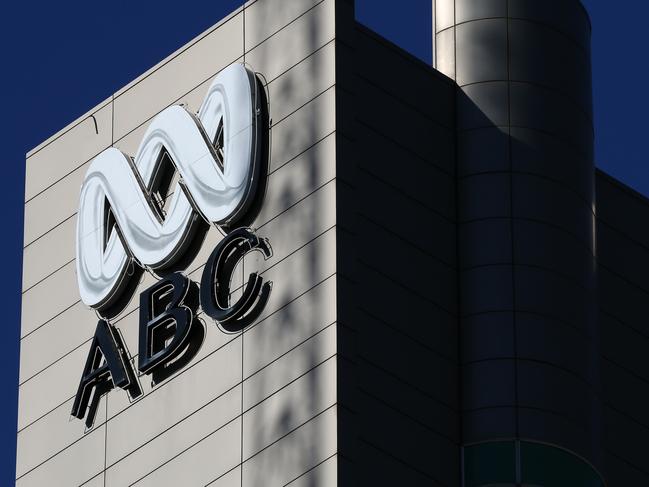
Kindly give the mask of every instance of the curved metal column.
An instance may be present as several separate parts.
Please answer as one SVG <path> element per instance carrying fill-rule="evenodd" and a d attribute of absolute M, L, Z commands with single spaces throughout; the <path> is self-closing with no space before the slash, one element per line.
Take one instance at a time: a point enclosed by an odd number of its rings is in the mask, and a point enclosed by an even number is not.
<path fill-rule="evenodd" d="M 596 467 L 600 466 L 600 416 L 596 290 L 593 139 L 589 19 L 579 0 L 435 0 L 436 68 L 457 81 L 458 222 L 461 293 L 461 329 L 463 392 L 463 444 L 510 438 L 541 442 L 567 449 Z"/>

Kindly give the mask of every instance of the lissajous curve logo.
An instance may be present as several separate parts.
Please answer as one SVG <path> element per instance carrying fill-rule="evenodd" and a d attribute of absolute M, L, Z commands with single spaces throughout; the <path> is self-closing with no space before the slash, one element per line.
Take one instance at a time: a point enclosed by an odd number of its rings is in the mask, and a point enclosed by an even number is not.
<path fill-rule="evenodd" d="M 239 299 L 230 303 L 230 282 L 237 263 L 249 252 L 258 251 L 267 259 L 273 254 L 269 242 L 242 225 L 254 214 L 263 196 L 267 154 L 268 111 L 264 89 L 254 72 L 242 64 L 234 64 L 217 74 L 196 116 L 179 104 L 163 110 L 150 123 L 134 159 L 115 148 L 106 149 L 91 162 L 81 189 L 77 228 L 76 267 L 81 300 L 100 316 L 71 413 L 92 427 L 100 397 L 116 386 L 126 390 L 133 400 L 143 393 L 119 332 L 110 322 L 129 302 L 138 286 L 142 272 L 147 271 L 159 278 L 158 282 L 140 294 L 140 310 L 137 368 L 142 374 L 150 374 L 154 383 L 161 381 L 191 361 L 202 344 L 206 329 L 196 317 L 198 306 L 226 332 L 238 332 L 257 319 L 268 301 L 272 283 L 266 282 L 256 273 L 251 273 Z M 199 249 L 211 224 L 216 226 L 225 234 L 210 256 L 202 274 L 200 287 L 181 273 Z M 179 180 L 171 187 L 176 172 Z"/>

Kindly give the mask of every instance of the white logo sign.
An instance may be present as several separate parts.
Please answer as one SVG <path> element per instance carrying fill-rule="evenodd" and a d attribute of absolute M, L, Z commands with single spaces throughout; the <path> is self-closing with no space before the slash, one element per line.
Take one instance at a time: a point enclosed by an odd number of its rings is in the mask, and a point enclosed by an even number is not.
<path fill-rule="evenodd" d="M 99 310 L 106 309 L 124 292 L 133 263 L 152 270 L 167 268 L 183 256 L 189 245 L 195 227 L 204 221 L 225 226 L 239 219 L 249 207 L 257 184 L 262 148 L 262 121 L 260 105 L 262 100 L 255 74 L 241 64 L 233 64 L 216 76 L 196 116 L 181 106 L 172 106 L 164 110 L 153 119 L 145 134 L 134 159 L 115 148 L 106 149 L 91 162 L 81 189 L 77 228 L 76 267 L 81 300 L 87 305 Z M 171 160 L 180 177 L 164 213 L 154 194 L 154 187 L 164 160 Z"/>

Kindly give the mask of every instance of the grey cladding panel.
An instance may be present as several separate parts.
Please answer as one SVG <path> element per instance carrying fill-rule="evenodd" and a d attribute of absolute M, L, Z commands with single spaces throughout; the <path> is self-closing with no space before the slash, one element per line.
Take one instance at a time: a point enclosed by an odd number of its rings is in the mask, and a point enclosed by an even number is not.
<path fill-rule="evenodd" d="M 604 438 L 606 443 L 607 449 L 630 465 L 649 474 L 646 461 L 646 444 L 649 431 L 646 425 L 642 425 L 625 415 L 610 407 L 605 407 L 604 434 Z"/>
<path fill-rule="evenodd" d="M 394 376 L 389 369 L 382 370 L 378 367 L 369 363 L 360 362 L 357 369 L 358 379 L 363 383 L 363 390 L 361 394 L 370 397 L 381 398 L 385 405 L 398 411 L 406 409 L 411 418 L 444 437 L 459 441 L 459 412 L 440 402 L 420 388 L 407 383 Z"/>
<path fill-rule="evenodd" d="M 362 485 L 375 481 L 378 486 L 397 478 L 409 485 L 456 485 L 459 471 L 459 388 L 457 360 L 457 311 L 454 158 L 454 90 L 447 79 L 361 28 L 356 28 L 354 44 L 342 47 L 346 64 L 353 73 L 341 72 L 337 103 L 342 129 L 338 146 L 337 220 L 340 226 L 337 243 L 339 351 L 347 360 L 339 360 L 339 401 L 343 406 L 338 441 L 350 466 L 339 471 L 342 486 L 351 475 Z M 431 456 L 441 461 L 430 462 Z"/>
<path fill-rule="evenodd" d="M 468 130 L 458 133 L 457 162 L 458 176 L 463 177 L 479 173 L 495 171 L 507 171 L 510 167 L 510 143 L 507 130 L 496 127 L 487 127 L 478 129 Z"/>
<path fill-rule="evenodd" d="M 649 429 L 649 385 L 645 379 L 639 377 L 635 374 L 615 363 L 605 359 L 602 364 L 602 388 L 608 404 L 618 412 L 626 416 L 633 421 L 643 425 Z"/>
<path fill-rule="evenodd" d="M 557 227 L 536 221 L 519 219 L 513 222 L 514 247 L 514 260 L 517 264 L 533 266 L 539 266 L 570 278 L 586 289 L 590 286 L 595 274 L 596 263 L 592 251 L 585 245 L 570 234 Z"/>
<path fill-rule="evenodd" d="M 459 203 L 458 211 L 462 218 L 462 223 L 489 218 L 506 218 L 511 217 L 511 176 L 507 173 L 485 173 L 464 178 L 458 181 L 458 191 L 465 196 Z"/>
<path fill-rule="evenodd" d="M 450 172 L 453 165 L 452 160 L 454 156 L 454 142 L 453 133 L 447 128 L 437 124 L 424 115 L 405 105 L 396 99 L 384 94 L 380 96 L 376 90 L 367 84 L 362 90 L 364 95 L 375 93 L 377 97 L 367 97 L 363 96 L 357 101 L 358 117 L 361 124 L 365 125 L 386 139 L 386 143 L 392 142 L 424 160 Z"/>
<path fill-rule="evenodd" d="M 513 310 L 513 294 L 511 290 L 512 265 L 491 265 L 462 271 L 460 275 L 460 291 L 462 298 L 462 312 L 466 315 L 497 311 Z"/>
<path fill-rule="evenodd" d="M 438 71 L 431 70 L 428 66 L 369 30 L 361 27 L 356 32 L 355 40 L 358 51 L 362 51 L 366 55 L 354 57 L 356 75 L 366 82 L 373 84 L 390 96 L 396 97 L 409 106 L 417 108 L 440 125 L 453 129 L 453 116 L 448 116 L 454 112 L 454 106 L 455 86 L 453 82 Z M 384 67 L 390 65 L 390 70 Z"/>
<path fill-rule="evenodd" d="M 508 25 L 506 19 L 484 19 L 461 24 L 456 27 L 456 49 L 462 52 L 462 56 L 456 57 L 457 81 L 458 85 L 463 86 L 470 84 L 489 81 L 508 80 Z"/>
<path fill-rule="evenodd" d="M 445 357 L 436 354 L 422 344 L 416 342 L 406 335 L 407 328 L 402 332 L 383 326 L 374 319 L 364 320 L 366 329 L 360 330 L 360 334 L 363 338 L 358 344 L 357 355 L 374 366 L 375 372 L 378 376 L 387 375 L 411 387 L 424 392 L 431 398 L 446 406 L 450 412 L 458 407 L 457 401 L 458 391 L 456 362 Z M 412 325 L 421 326 L 420 322 Z M 386 356 L 391 358 L 386 362 Z"/>
<path fill-rule="evenodd" d="M 513 190 L 513 214 L 514 218 L 530 219 L 558 227 L 565 232 L 571 235 L 586 248 L 594 251 L 595 245 L 595 217 L 593 208 L 576 193 L 572 190 L 547 179 L 525 174 L 514 174 L 512 178 Z"/>
<path fill-rule="evenodd" d="M 456 22 L 459 23 L 467 22 L 472 20 L 490 18 L 506 17 L 507 13 L 507 4 L 508 0 L 458 0 L 455 2 L 456 6 Z"/>
<path fill-rule="evenodd" d="M 516 405 L 515 390 L 516 373 L 515 368 L 516 362 L 512 359 L 494 359 L 463 365 L 462 370 L 462 411 L 508 406 L 509 407 Z"/>
<path fill-rule="evenodd" d="M 637 221 L 649 221 L 649 203 L 647 198 L 620 183 L 601 171 L 596 172 L 597 215 L 599 220 L 603 220 L 606 224 L 620 231 L 623 235 L 649 249 L 649 225 L 637 225 Z"/>
<path fill-rule="evenodd" d="M 437 161 L 429 162 L 418 157 L 405 148 L 379 134 L 368 127 L 357 123 L 355 134 L 357 140 L 363 144 L 358 157 L 357 178 L 373 178 L 385 181 L 391 186 L 421 203 L 430 209 L 449 219 L 454 218 L 455 194 L 455 187 L 452 175 L 448 171 L 448 166 L 444 162 L 441 167 L 436 164 Z M 339 171 L 338 177 L 342 176 Z"/>
<path fill-rule="evenodd" d="M 461 325 L 463 335 L 467 337 L 462 342 L 461 358 L 467 357 L 475 361 L 480 361 L 495 358 L 515 358 L 514 337 L 514 313 L 509 311 L 479 314 L 464 318 Z"/>
<path fill-rule="evenodd" d="M 599 319 L 601 329 L 602 345 L 602 357 L 625 369 L 634 371 L 635 376 L 649 382 L 649 362 L 646 358 L 646 354 L 649 349 L 649 335 L 642 333 L 638 330 L 631 327 L 609 315 L 600 312 Z"/>
<path fill-rule="evenodd" d="M 458 224 L 458 236 L 459 262 L 462 269 L 468 269 L 479 266 L 499 264 L 512 264 L 512 256 L 511 239 L 512 221 L 508 218 L 491 218 Z"/>
<path fill-rule="evenodd" d="M 548 412 L 538 409 L 533 409 L 521 407 L 519 411 L 519 433 L 522 438 L 533 438 L 538 441 L 559 445 L 585 458 L 590 458 L 593 463 L 601 464 L 601 459 L 598 452 L 601 442 L 595 430 L 590 428 L 584 429 L 584 425 L 579 425 L 554 413 Z M 583 410 L 584 418 L 592 417 L 593 410 Z"/>
<path fill-rule="evenodd" d="M 464 411 L 462 418 L 463 430 L 467 433 L 463 436 L 465 443 L 471 443 L 491 440 L 496 437 L 516 437 L 517 433 L 516 418 L 517 420 L 517 412 L 515 408 L 499 406 L 491 408 L 471 411 Z"/>
<path fill-rule="evenodd" d="M 573 190 L 585 201 L 592 201 L 594 196 L 594 176 L 592 172 L 592 162 L 581 153 L 568 144 L 549 134 L 534 130 L 518 127 L 511 127 L 511 161 L 512 169 L 517 172 L 535 174 L 555 181 Z"/>
<path fill-rule="evenodd" d="M 610 486 L 639 485 L 649 485 L 649 473 L 636 466 L 632 465 L 613 453 L 608 453 L 605 458 L 605 467 L 606 477 Z"/>
<path fill-rule="evenodd" d="M 589 55 L 579 46 L 573 43 L 566 43 L 563 34 L 543 25 L 535 24 L 525 21 L 514 19 L 510 21 L 509 34 L 511 40 L 510 51 L 510 75 L 512 80 L 540 84 L 563 94 L 568 98 L 563 103 L 571 105 L 575 104 L 592 118 L 592 92 L 590 62 Z"/>
<path fill-rule="evenodd" d="M 381 400 L 377 401 L 365 396 L 360 402 L 360 410 L 358 415 L 359 427 L 359 433 L 363 439 L 364 449 L 375 448 L 385 452 L 391 452 L 394 459 L 403 464 L 427 476 L 432 480 L 443 485 L 456 485 L 457 467 L 459 460 L 459 449 L 454 441 L 437 434 L 433 434 L 407 415 L 387 406 Z M 381 424 L 381 428 L 377 428 L 376 424 Z M 381 482 L 376 485 L 387 485 Z"/>
<path fill-rule="evenodd" d="M 535 313 L 570 324 L 576 327 L 584 334 L 592 334 L 596 317 L 592 315 L 592 308 L 587 305 L 592 299 L 593 290 L 588 290 L 568 278 L 545 269 L 525 266 L 517 266 L 516 271 L 515 287 L 517 310 Z"/>
<path fill-rule="evenodd" d="M 532 84 L 512 81 L 510 89 L 511 97 L 511 126 L 529 128 L 548 133 L 569 144 L 576 150 L 580 150 L 587 159 L 592 160 L 593 156 L 593 125 L 589 114 L 585 112 L 577 105 L 570 102 L 570 98 L 555 91 Z"/>
<path fill-rule="evenodd" d="M 507 98 L 508 88 L 507 82 L 499 81 L 492 82 L 484 82 L 464 87 L 462 91 L 458 93 L 458 119 L 457 123 L 459 131 L 474 129 L 491 127 L 495 126 L 502 127 L 507 127 L 509 120 L 509 116 L 507 108 L 507 104 L 502 102 Z"/>
<path fill-rule="evenodd" d="M 557 30 L 581 47 L 585 52 L 590 52 L 591 27 L 588 15 L 580 0 L 545 0 L 541 2 L 534 0 L 509 0 L 509 12 L 511 17 L 525 19 L 535 22 L 544 24 L 549 27 Z"/>
<path fill-rule="evenodd" d="M 517 358 L 549 364 L 566 371 L 581 382 L 594 386 L 599 384 L 599 368 L 593 364 L 592 358 L 598 351 L 597 344 L 588 336 L 566 323 L 552 320 L 534 314 L 516 313 L 517 341 Z"/>
<path fill-rule="evenodd" d="M 649 316 L 649 294 L 640 288 L 635 286 L 619 275 L 604 267 L 600 266 L 598 269 L 598 279 L 599 305 L 601 310 L 643 334 L 649 337 L 649 323 L 647 323 L 646 316 Z"/>
<path fill-rule="evenodd" d="M 649 260 L 649 249 L 637 241 L 633 240 L 604 221 L 598 221 L 598 261 L 600 265 L 612 270 L 631 283 L 649 292 L 649 275 L 643 266 L 638 266 L 637 262 L 645 262 Z"/>
<path fill-rule="evenodd" d="M 581 429 L 588 430 L 591 424 L 590 420 L 596 403 L 592 387 L 574 374 L 566 370 L 543 363 L 519 359 L 517 374 L 518 396 L 519 406 L 523 408 L 527 407 L 542 410 L 561 418 Z M 600 423 L 598 417 L 596 423 Z M 562 444 L 558 442 L 554 444 Z"/>

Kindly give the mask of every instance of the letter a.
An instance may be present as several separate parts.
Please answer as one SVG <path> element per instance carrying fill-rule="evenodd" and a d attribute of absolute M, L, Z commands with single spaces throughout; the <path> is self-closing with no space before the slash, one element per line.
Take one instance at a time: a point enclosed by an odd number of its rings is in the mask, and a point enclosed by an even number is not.
<path fill-rule="evenodd" d="M 116 329 L 105 320 L 99 320 L 86 362 L 73 406 L 72 415 L 80 419 L 86 418 L 86 427 L 91 428 L 94 422 L 96 412 L 101 396 L 116 387 L 126 390 L 133 399 L 140 396 L 142 392 L 128 357 L 120 336 Z"/>

